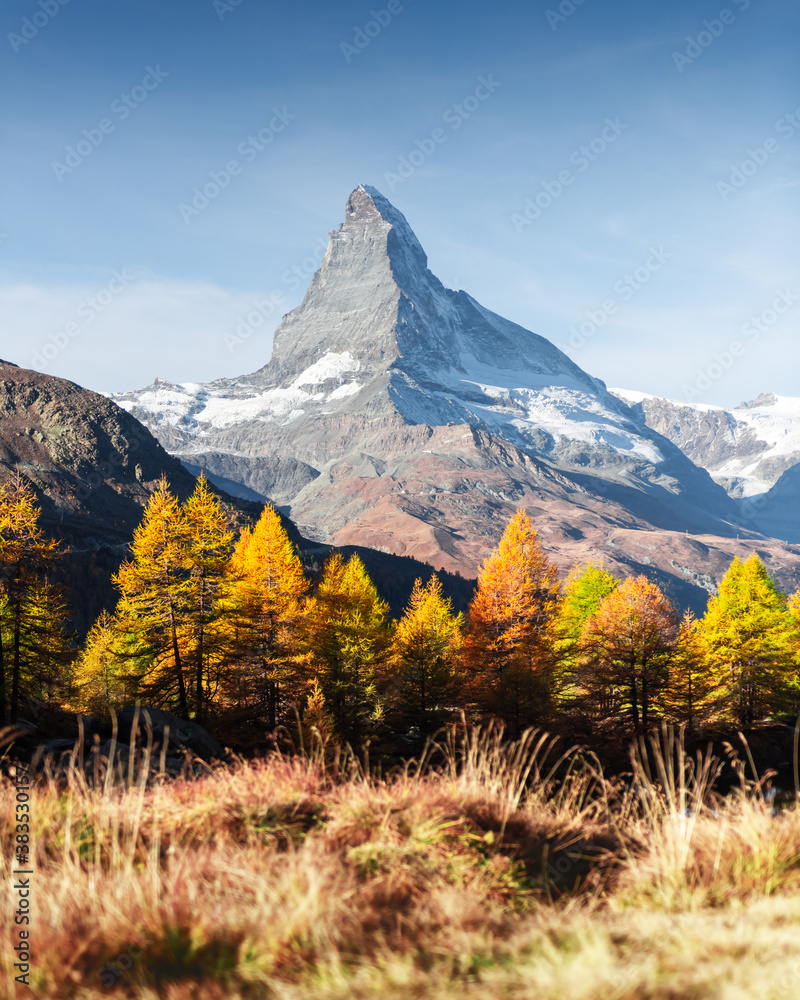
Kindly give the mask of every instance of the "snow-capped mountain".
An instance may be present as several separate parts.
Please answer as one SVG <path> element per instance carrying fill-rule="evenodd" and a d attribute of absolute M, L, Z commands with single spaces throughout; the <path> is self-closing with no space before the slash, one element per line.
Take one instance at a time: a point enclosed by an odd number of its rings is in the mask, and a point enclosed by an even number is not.
<path fill-rule="evenodd" d="M 734 497 L 749 497 L 768 492 L 786 470 L 800 462 L 800 398 L 761 394 L 755 401 L 745 402 L 730 410 L 706 404 L 680 402 L 634 391 L 614 388 L 610 391 L 631 405 L 651 427 L 674 443 L 698 465 L 704 468 Z"/>
<path fill-rule="evenodd" d="M 249 454 L 234 430 L 260 421 L 291 429 L 312 419 L 339 413 L 397 414 L 410 424 L 470 423 L 542 453 L 557 454 L 582 466 L 599 466 L 614 455 L 656 465 L 665 459 L 655 440 L 647 437 L 620 402 L 548 341 L 485 309 L 465 292 L 446 289 L 427 268 L 427 257 L 404 217 L 375 189 L 361 186 L 349 197 L 346 222 L 335 232 L 301 307 L 285 317 L 276 333 L 272 361 L 252 376 L 210 383 L 172 385 L 158 381 L 145 390 L 115 397 L 120 404 L 156 423 L 184 453 L 207 451 L 209 441 L 232 453 Z"/>
<path fill-rule="evenodd" d="M 763 394 L 730 410 L 699 403 L 688 404 L 628 390 L 613 389 L 612 392 L 628 403 L 646 424 L 672 441 L 696 464 L 706 469 L 712 476 L 738 503 L 742 516 L 761 531 L 792 542 L 800 542 L 800 515 L 795 500 L 800 479 L 800 398 Z"/>
<path fill-rule="evenodd" d="M 359 186 L 348 199 L 344 223 L 331 234 L 326 253 L 301 305 L 282 319 L 269 363 L 251 375 L 204 384 L 156 382 L 142 390 L 114 396 L 116 401 L 149 426 L 169 451 L 211 473 L 238 482 L 286 506 L 307 536 L 339 544 L 360 543 L 418 557 L 472 575 L 518 503 L 527 507 L 564 560 L 588 556 L 637 565 L 665 564 L 662 572 L 687 577 L 662 557 L 639 552 L 633 536 L 650 529 L 734 538 L 738 530 L 736 505 L 723 489 L 598 380 L 587 374 L 549 341 L 487 310 L 465 292 L 446 289 L 427 267 L 427 257 L 403 215 L 372 187 Z"/>

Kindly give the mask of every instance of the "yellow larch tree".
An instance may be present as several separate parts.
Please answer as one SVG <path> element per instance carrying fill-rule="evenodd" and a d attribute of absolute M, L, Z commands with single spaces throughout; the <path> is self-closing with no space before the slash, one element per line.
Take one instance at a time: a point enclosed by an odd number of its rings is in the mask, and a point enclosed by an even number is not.
<path fill-rule="evenodd" d="M 719 586 L 718 593 L 711 597 L 705 614 L 698 624 L 698 634 L 704 646 L 709 673 L 717 693 L 717 703 L 722 719 L 746 728 L 758 719 L 793 709 L 797 703 L 798 688 L 794 622 L 785 596 L 779 589 L 756 553 L 752 553 L 747 560 L 734 559 Z"/>
<path fill-rule="evenodd" d="M 434 573 L 424 586 L 420 578 L 416 579 L 405 613 L 397 624 L 392 647 L 392 665 L 399 703 L 405 711 L 411 714 L 422 729 L 426 729 L 432 712 L 446 704 L 452 704 L 456 689 L 456 668 L 463 645 L 463 613 L 454 614 L 451 599 L 444 597 L 440 578 Z"/>
<path fill-rule="evenodd" d="M 226 682 L 226 695 L 240 704 L 264 709 L 268 727 L 274 729 L 284 708 L 302 698 L 307 679 L 307 658 L 301 649 L 306 610 L 305 597 L 309 587 L 300 559 L 278 513 L 272 505 L 266 505 L 254 529 L 246 528 L 239 537 L 229 566 L 223 606 L 229 665 Z"/>
<path fill-rule="evenodd" d="M 67 610 L 63 599 L 46 577 L 56 555 L 57 543 L 47 537 L 39 525 L 40 513 L 32 486 L 18 473 L 14 478 L 0 485 L 0 724 L 7 717 L 12 725 L 16 722 L 21 698 L 26 695 L 50 697 L 59 682 L 66 683 L 71 651 L 67 637 Z"/>
<path fill-rule="evenodd" d="M 673 606 L 657 585 L 640 576 L 628 578 L 601 602 L 597 611 L 585 624 L 581 643 L 590 665 L 589 689 L 595 691 L 601 712 L 622 717 L 629 716 L 635 734 L 648 731 L 651 709 L 656 695 L 667 683 L 678 637 L 678 619 Z"/>
<path fill-rule="evenodd" d="M 310 603 L 307 633 L 307 646 L 336 735 L 356 747 L 372 734 L 383 716 L 383 701 L 380 690 L 392 639 L 393 624 L 388 617 L 388 604 L 381 599 L 360 558 L 353 554 L 347 562 L 335 551 L 326 561 L 320 582 Z"/>
<path fill-rule="evenodd" d="M 204 722 L 208 706 L 216 694 L 219 684 L 219 670 L 223 654 L 223 635 L 220 598 L 227 567 L 232 557 L 234 532 L 229 528 L 228 517 L 219 500 L 210 490 L 205 476 L 201 474 L 195 489 L 182 508 L 185 565 L 189 576 L 184 614 L 189 635 L 187 657 L 194 663 L 191 673 L 195 718 L 199 722 Z"/>
<path fill-rule="evenodd" d="M 82 711 L 103 717 L 111 710 L 118 712 L 138 696 L 138 678 L 128 670 L 129 662 L 121 655 L 119 627 L 109 612 L 103 610 L 88 635 L 83 649 L 77 661 L 74 679 L 76 706 Z"/>
<path fill-rule="evenodd" d="M 464 657 L 466 692 L 479 711 L 501 718 L 514 736 L 525 728 L 543 722 L 550 712 L 557 684 L 553 625 L 558 606 L 559 584 L 556 566 L 548 558 L 527 513 L 519 508 L 505 530 L 499 544 L 480 569 L 477 590 L 469 608 Z"/>
<path fill-rule="evenodd" d="M 121 635 L 121 652 L 131 664 L 131 670 L 139 676 L 142 691 L 159 703 L 168 706 L 175 705 L 180 716 L 188 718 L 185 618 L 191 582 L 187 572 L 185 524 L 179 504 L 163 476 L 145 508 L 142 522 L 134 532 L 130 559 L 123 564 L 114 579 L 121 596 L 116 609 L 116 622 Z"/>

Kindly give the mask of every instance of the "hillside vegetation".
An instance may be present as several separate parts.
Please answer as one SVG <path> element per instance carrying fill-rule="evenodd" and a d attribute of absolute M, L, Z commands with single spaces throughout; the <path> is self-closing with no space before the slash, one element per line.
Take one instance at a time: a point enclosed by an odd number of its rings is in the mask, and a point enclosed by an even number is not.
<path fill-rule="evenodd" d="M 503 742 L 501 730 L 460 726 L 443 733 L 420 760 L 383 777 L 369 771 L 368 763 L 315 737 L 305 751 L 213 768 L 197 780 L 164 781 L 145 767 L 152 745 L 123 773 L 106 772 L 104 761 L 64 761 L 30 786 L 31 950 L 29 986 L 15 980 L 15 893 L 4 893 L 0 907 L 3 943 L 0 974 L 6 996 L 92 1000 L 112 996 L 150 1000 L 440 998 L 535 997 L 541 1000 L 765 998 L 790 1000 L 800 989 L 800 817 L 793 804 L 774 814 L 766 776 L 748 778 L 734 754 L 740 786 L 723 800 L 709 790 L 720 763 L 703 755 L 691 761 L 669 729 L 633 755 L 630 776 L 605 779 L 591 757 L 574 750 L 557 759 L 548 736 L 528 730 L 515 742 Z M 4 845 L 14 843 L 15 784 L 0 778 L 0 823 Z M 9 851 L 3 851 L 3 880 L 9 886 Z"/>

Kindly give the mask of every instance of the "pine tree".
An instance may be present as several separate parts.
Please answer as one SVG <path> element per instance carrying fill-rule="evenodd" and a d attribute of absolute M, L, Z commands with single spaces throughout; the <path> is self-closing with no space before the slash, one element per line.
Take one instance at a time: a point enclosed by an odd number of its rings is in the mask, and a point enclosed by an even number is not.
<path fill-rule="evenodd" d="M 266 707 L 269 730 L 275 729 L 283 705 L 301 700 L 306 679 L 306 658 L 301 649 L 306 610 L 304 599 L 309 587 L 301 562 L 276 510 L 268 504 L 253 530 L 245 529 L 240 536 L 229 566 L 224 606 L 225 624 L 228 637 L 228 661 L 232 666 L 227 683 L 227 691 L 240 703 Z"/>
<path fill-rule="evenodd" d="M 121 649 L 142 684 L 142 690 L 164 704 L 176 703 L 181 717 L 188 718 L 185 654 L 186 650 L 185 621 L 191 587 L 187 566 L 185 522 L 177 500 L 170 492 L 166 477 L 162 478 L 145 509 L 142 522 L 134 533 L 131 551 L 132 559 L 123 564 L 114 579 L 121 595 L 116 614 L 117 627 L 123 634 Z"/>
<path fill-rule="evenodd" d="M 792 619 L 785 595 L 778 588 L 755 552 L 745 561 L 735 558 L 719 586 L 718 594 L 710 599 L 706 613 L 699 623 L 698 630 L 705 652 L 719 710 L 723 719 L 743 727 L 749 726 L 758 718 L 786 710 L 794 705 L 797 684 Z"/>
<path fill-rule="evenodd" d="M 480 711 L 500 717 L 515 735 L 528 726 L 541 722 L 549 713 L 557 685 L 553 625 L 558 603 L 559 584 L 556 566 L 549 561 L 527 514 L 520 508 L 507 527 L 498 546 L 485 562 L 479 573 L 477 591 L 470 605 L 465 642 L 465 662 L 468 693 Z"/>
<path fill-rule="evenodd" d="M 33 694 L 44 682 L 52 691 L 52 683 L 69 661 L 66 631 L 67 614 L 63 601 L 45 579 L 55 557 L 57 544 L 46 537 L 38 522 L 40 513 L 32 487 L 18 473 L 13 480 L 0 485 L 0 630 L 0 721 L 8 715 L 11 725 L 16 722 L 21 698 L 24 693 Z"/>
<path fill-rule="evenodd" d="M 407 609 L 398 624 L 394 637 L 392 655 L 401 704 L 419 714 L 421 723 L 424 727 L 432 711 L 454 697 L 456 680 L 456 666 L 463 644 L 463 613 L 453 614 L 451 599 L 443 597 L 441 581 L 435 573 L 424 587 L 420 578 L 416 578 Z"/>
<path fill-rule="evenodd" d="M 629 713 L 635 733 L 647 732 L 650 720 L 650 709 L 654 696 L 666 682 L 677 639 L 678 621 L 674 608 L 659 588 L 640 575 L 626 580 L 602 601 L 596 613 L 584 625 L 582 644 L 590 666 L 586 687 L 595 695 L 601 714 Z"/>
<path fill-rule="evenodd" d="M 310 606 L 307 636 L 307 647 L 317 672 L 326 707 L 338 736 L 356 747 L 373 731 L 383 715 L 383 705 L 379 688 L 392 637 L 392 624 L 388 618 L 388 605 L 380 598 L 359 557 L 353 554 L 346 564 L 339 553 L 332 553 L 326 561 L 322 577 Z"/>

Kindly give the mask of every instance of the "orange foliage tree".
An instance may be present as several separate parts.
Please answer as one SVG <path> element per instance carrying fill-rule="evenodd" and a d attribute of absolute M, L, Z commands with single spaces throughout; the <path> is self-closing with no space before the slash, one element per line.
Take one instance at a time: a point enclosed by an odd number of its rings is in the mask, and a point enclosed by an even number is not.
<path fill-rule="evenodd" d="M 542 721 L 549 713 L 556 684 L 552 628 L 558 605 L 559 583 L 556 566 L 548 559 L 527 514 L 520 508 L 508 525 L 498 546 L 485 562 L 479 573 L 477 591 L 470 605 L 464 655 L 466 694 L 481 712 L 499 717 L 514 735 L 529 725 Z"/>
<path fill-rule="evenodd" d="M 587 678 L 589 689 L 596 694 L 599 706 L 604 714 L 629 714 L 636 734 L 646 731 L 649 724 L 649 713 L 654 694 L 667 683 L 669 666 L 674 654 L 678 635 L 678 620 L 674 608 L 659 587 L 641 576 L 628 578 L 602 601 L 597 611 L 584 625 L 582 644 L 588 658 L 589 672 Z"/>

